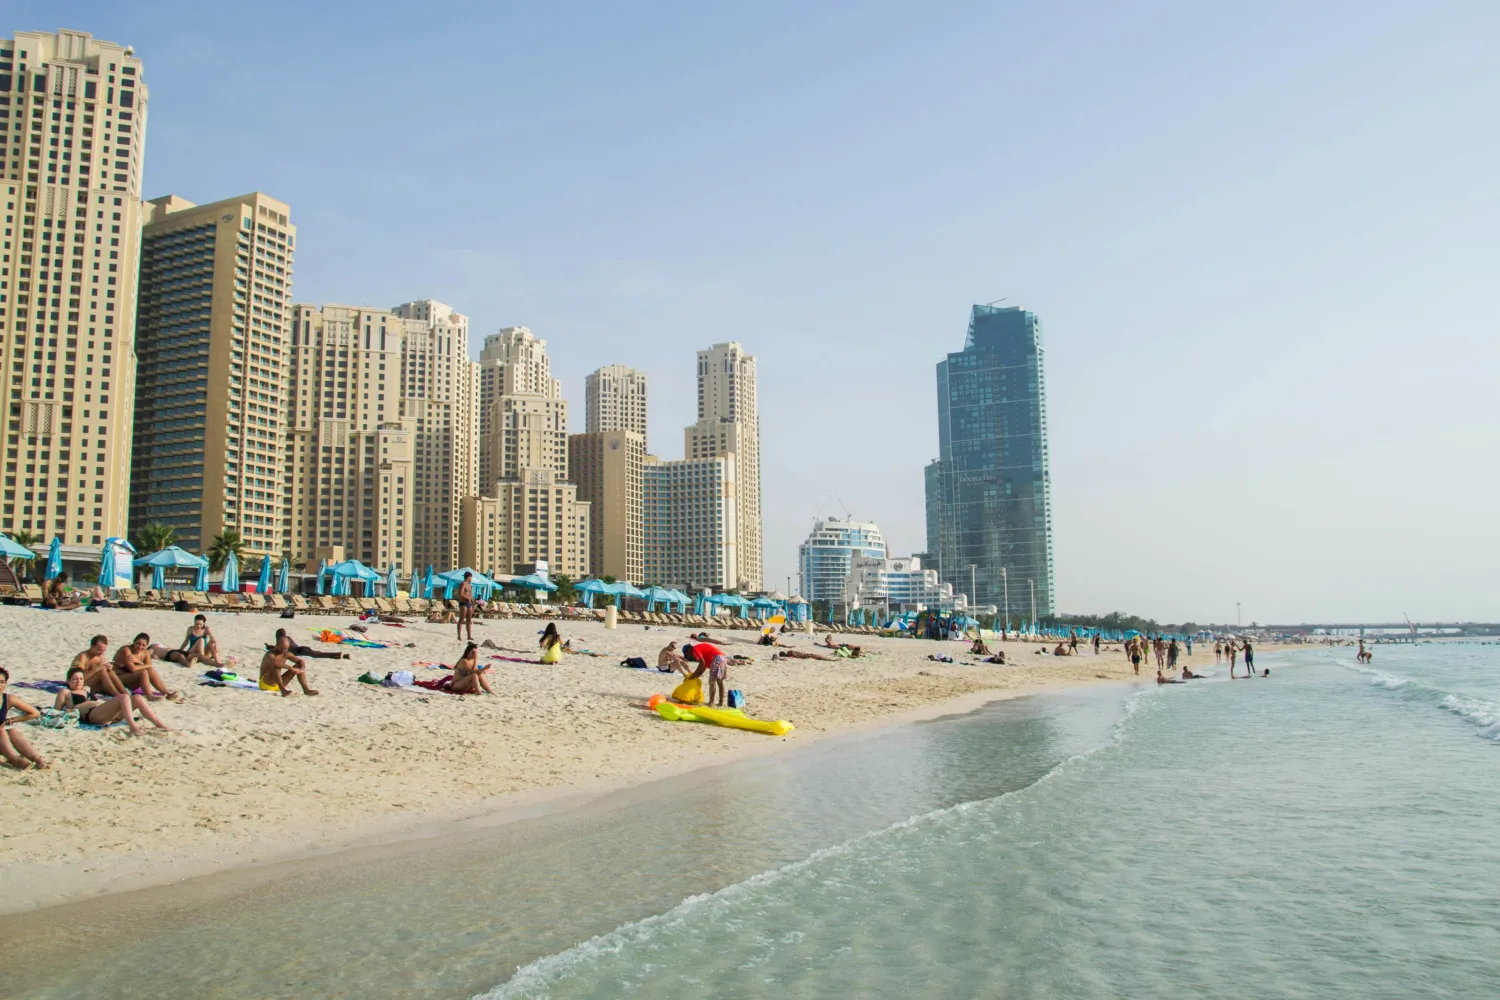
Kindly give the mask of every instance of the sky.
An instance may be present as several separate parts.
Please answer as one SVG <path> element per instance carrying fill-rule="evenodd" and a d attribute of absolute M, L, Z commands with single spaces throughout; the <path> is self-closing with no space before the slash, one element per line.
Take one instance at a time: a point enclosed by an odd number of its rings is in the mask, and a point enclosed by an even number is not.
<path fill-rule="evenodd" d="M 1045 329 L 1058 610 L 1132 612 L 1167 621 L 1500 620 L 1500 529 L 1495 518 L 1500 448 L 1500 183 L 1500 6 L 1491 2 L 1022 3 L 986 2 L 514 4 L 100 3 L 10 0 L 5 31 L 75 28 L 136 47 L 150 91 L 145 192 L 205 202 L 259 189 L 290 204 L 298 233 L 295 300 L 384 306 L 431 296 L 470 316 L 473 338 L 519 324 L 545 338 L 577 431 L 583 429 L 583 376 L 601 364 L 626 363 L 650 374 L 650 449 L 676 459 L 694 412 L 694 351 L 734 339 L 758 358 L 767 585 L 785 587 L 814 518 L 847 511 L 880 524 L 895 554 L 924 548 L 922 467 L 937 454 L 935 363 L 962 346 L 970 304 L 1004 298 L 1039 314 Z"/>

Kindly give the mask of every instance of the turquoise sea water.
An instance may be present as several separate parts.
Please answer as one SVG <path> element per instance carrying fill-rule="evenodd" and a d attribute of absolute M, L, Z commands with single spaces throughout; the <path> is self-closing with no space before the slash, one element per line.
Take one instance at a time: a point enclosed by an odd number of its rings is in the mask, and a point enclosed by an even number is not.
<path fill-rule="evenodd" d="M 583 998 L 938 997 L 1488 997 L 1500 994 L 1500 777 L 1500 646 L 1378 647 L 1374 667 L 1358 668 L 1345 650 L 1260 657 L 1271 678 L 1155 687 L 1110 686 L 1005 702 L 969 715 L 821 742 L 780 757 L 712 770 L 595 808 L 355 857 L 56 910 L 51 920 L 17 916 L 0 922 L 9 955 L 2 994 L 14 996 Z"/>

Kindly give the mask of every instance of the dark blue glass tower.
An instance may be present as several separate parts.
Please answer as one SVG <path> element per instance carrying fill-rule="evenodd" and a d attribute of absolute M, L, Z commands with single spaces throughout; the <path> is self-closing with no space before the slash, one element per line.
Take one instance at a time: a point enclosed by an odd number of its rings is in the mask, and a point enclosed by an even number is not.
<path fill-rule="evenodd" d="M 1040 323 L 1035 315 L 1019 308 L 974 305 L 963 352 L 951 353 L 937 365 L 940 458 L 926 474 L 929 540 L 941 579 L 969 596 L 972 603 L 1000 608 L 1012 621 L 1029 620 L 1034 606 L 1037 616 L 1054 613 L 1053 561 L 1043 344 Z"/>

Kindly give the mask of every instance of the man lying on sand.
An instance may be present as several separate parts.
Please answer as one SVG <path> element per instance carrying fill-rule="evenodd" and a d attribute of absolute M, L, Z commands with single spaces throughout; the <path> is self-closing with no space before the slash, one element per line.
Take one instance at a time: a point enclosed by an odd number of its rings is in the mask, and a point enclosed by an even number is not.
<path fill-rule="evenodd" d="M 274 650 L 285 638 L 288 651 L 298 657 L 309 658 L 346 659 L 352 658 L 348 652 L 336 651 L 324 651 L 294 642 L 285 628 L 278 628 L 273 643 L 265 646 L 266 650 Z"/>
<path fill-rule="evenodd" d="M 275 648 L 268 650 L 262 660 L 259 684 L 261 690 L 279 691 L 283 698 L 292 694 L 288 686 L 293 679 L 297 680 L 306 696 L 316 696 L 319 692 L 310 688 L 307 683 L 305 662 L 290 651 L 290 638 L 283 633 L 279 637 Z"/>
<path fill-rule="evenodd" d="M 772 655 L 772 660 L 789 658 L 817 660 L 833 662 L 837 658 L 818 654 L 805 652 L 794 649 L 786 649 L 781 652 Z"/>

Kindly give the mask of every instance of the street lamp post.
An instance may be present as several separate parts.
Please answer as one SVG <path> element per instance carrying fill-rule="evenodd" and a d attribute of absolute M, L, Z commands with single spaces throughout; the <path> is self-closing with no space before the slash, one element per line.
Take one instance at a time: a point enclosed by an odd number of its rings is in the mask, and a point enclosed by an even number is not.
<path fill-rule="evenodd" d="M 1037 620 L 1034 584 L 1034 580 L 1029 580 L 1031 604 L 1031 622 L 1033 627 L 1035 627 Z"/>
<path fill-rule="evenodd" d="M 1008 567 L 1002 567 L 1003 592 L 1004 602 L 1004 620 L 1005 626 L 1002 635 L 1003 639 L 1008 632 L 1009 620 L 1008 579 Z"/>

